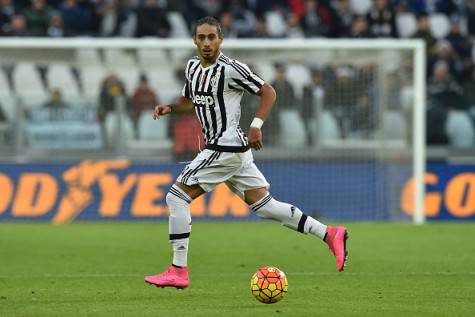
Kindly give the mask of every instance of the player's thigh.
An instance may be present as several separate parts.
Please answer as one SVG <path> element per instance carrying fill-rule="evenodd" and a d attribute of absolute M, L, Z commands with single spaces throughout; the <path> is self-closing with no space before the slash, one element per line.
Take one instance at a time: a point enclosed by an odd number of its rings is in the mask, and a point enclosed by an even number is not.
<path fill-rule="evenodd" d="M 258 201 L 264 197 L 268 194 L 269 184 L 262 173 L 259 170 L 255 164 L 251 162 L 244 167 L 237 173 L 230 178 L 226 183 L 231 190 L 235 193 L 239 195 L 246 203 L 250 205 Z"/>
<path fill-rule="evenodd" d="M 199 184 L 192 185 L 190 186 L 177 181 L 175 184 L 175 185 L 181 189 L 193 200 L 198 197 L 205 193 L 205 192 L 201 187 Z"/>
<path fill-rule="evenodd" d="M 239 170 L 240 166 L 240 160 L 234 153 L 218 152 L 210 150 L 204 150 L 189 164 L 184 169 L 177 179 L 177 183 L 181 183 L 185 191 L 189 189 L 192 193 L 201 194 L 201 191 L 197 187 L 203 190 L 203 192 L 209 192 L 217 185 L 227 180 Z"/>

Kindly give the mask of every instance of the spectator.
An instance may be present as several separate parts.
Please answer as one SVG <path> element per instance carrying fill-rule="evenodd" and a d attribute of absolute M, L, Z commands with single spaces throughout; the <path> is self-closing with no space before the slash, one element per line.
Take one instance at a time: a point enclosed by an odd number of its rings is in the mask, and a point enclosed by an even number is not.
<path fill-rule="evenodd" d="M 360 93 L 354 89 L 356 82 L 354 78 L 354 70 L 348 66 L 338 65 L 334 70 L 336 78 L 334 83 L 330 85 L 324 99 L 325 108 L 331 111 L 339 124 L 343 137 L 347 137 L 349 135 L 350 131 L 354 124 L 357 100 Z"/>
<path fill-rule="evenodd" d="M 300 25 L 300 22 L 298 16 L 292 13 L 290 13 L 287 18 L 287 29 L 286 34 L 287 38 L 303 38 L 306 36 L 305 35 Z"/>
<path fill-rule="evenodd" d="M 354 17 L 352 10 L 351 5 L 349 0 L 338 0 L 336 7 L 336 19 L 337 33 L 338 37 L 349 37 L 351 33 L 352 29 L 352 25 Z"/>
<path fill-rule="evenodd" d="M 354 17 L 354 19 L 352 23 L 352 28 L 350 34 L 350 38 L 372 38 L 375 36 L 374 35 L 369 28 L 369 25 L 366 17 L 361 15 L 359 15 Z"/>
<path fill-rule="evenodd" d="M 463 84 L 463 87 L 464 95 L 470 108 L 474 108 L 475 106 L 475 68 L 472 68 L 471 77 L 470 75 L 470 80 L 466 80 Z"/>
<path fill-rule="evenodd" d="M 417 28 L 416 32 L 411 37 L 417 39 L 421 39 L 425 42 L 426 46 L 426 54 L 428 58 L 435 53 L 435 46 L 437 41 L 436 39 L 432 34 L 430 30 L 429 19 L 427 15 L 423 14 L 418 17 L 417 22 Z"/>
<path fill-rule="evenodd" d="M 44 108 L 53 109 L 58 109 L 64 108 L 68 107 L 62 96 L 61 90 L 58 88 L 53 88 L 51 92 L 51 94 L 50 98 L 43 106 Z"/>
<path fill-rule="evenodd" d="M 231 13 L 228 11 L 222 12 L 219 18 L 219 21 L 221 24 L 223 35 L 227 38 L 237 38 L 238 36 L 238 32 L 233 21 L 233 17 Z"/>
<path fill-rule="evenodd" d="M 475 37 L 475 0 L 466 0 L 465 2 L 465 6 L 464 11 L 466 16 L 468 33 L 471 37 Z"/>
<path fill-rule="evenodd" d="M 236 31 L 238 33 L 238 37 L 251 37 L 254 29 L 255 19 L 254 14 L 248 10 L 244 7 L 241 0 L 231 0 L 230 9 L 229 9 L 232 15 L 234 23 L 233 27 Z"/>
<path fill-rule="evenodd" d="M 266 122 L 270 123 L 262 130 L 264 140 L 271 145 L 276 145 L 280 134 L 280 130 L 279 112 L 285 109 L 296 107 L 294 90 L 286 75 L 286 66 L 281 63 L 277 63 L 274 65 L 275 71 L 275 77 L 271 84 L 275 89 L 277 96 L 274 106 L 277 111 L 272 111 Z"/>
<path fill-rule="evenodd" d="M 452 78 L 457 78 L 459 74 L 460 66 L 460 62 L 458 61 L 450 43 L 444 40 L 441 40 L 437 42 L 435 49 L 435 54 L 429 58 L 427 72 L 428 70 L 428 76 L 434 75 L 434 66 L 440 62 L 445 62 L 448 66 L 449 71 Z"/>
<path fill-rule="evenodd" d="M 153 36 L 164 37 L 169 37 L 171 28 L 170 24 L 166 15 L 166 13 L 163 9 L 159 7 L 157 0 L 145 0 L 145 4 L 137 9 L 137 27 L 136 36 L 139 37 Z"/>
<path fill-rule="evenodd" d="M 436 0 L 435 3 L 435 8 L 436 12 L 442 13 L 450 17 L 451 16 L 458 13 L 458 7 L 456 3 L 454 3 L 458 0 Z"/>
<path fill-rule="evenodd" d="M 424 15 L 428 15 L 426 14 L 430 11 L 428 9 L 427 0 L 402 0 L 404 1 L 400 1 L 400 5 L 399 6 L 401 9 L 401 11 L 407 11 L 411 12 L 417 16 Z"/>
<path fill-rule="evenodd" d="M 189 27 L 192 28 L 195 22 L 200 18 L 207 16 L 213 16 L 218 17 L 220 13 L 228 9 L 226 5 L 228 1 L 214 0 L 188 0 L 186 3 L 187 10 L 185 10 L 183 14 L 186 21 Z"/>
<path fill-rule="evenodd" d="M 131 1 L 122 1 L 118 2 L 108 2 L 104 3 L 99 7 L 98 14 L 100 18 L 99 27 L 99 35 L 107 37 L 113 36 L 132 37 L 137 33 L 137 16 L 135 7 Z"/>
<path fill-rule="evenodd" d="M 0 33 L 1 35 L 8 34 L 11 32 L 11 21 L 14 16 L 19 14 L 20 12 L 16 6 L 14 4 L 13 0 L 1 0 L 0 3 Z"/>
<path fill-rule="evenodd" d="M 60 38 L 69 35 L 64 28 L 63 20 L 61 15 L 59 14 L 54 14 L 51 18 L 49 24 L 49 26 L 47 32 L 48 37 L 56 38 Z"/>
<path fill-rule="evenodd" d="M 264 16 L 259 16 L 257 17 L 256 17 L 254 34 L 253 35 L 254 38 L 269 38 L 270 36 L 267 31 L 267 27 L 266 20 Z"/>
<path fill-rule="evenodd" d="M 463 95 L 463 89 L 453 78 L 450 72 L 449 66 L 445 61 L 440 61 L 433 67 L 433 73 L 428 86 L 428 93 L 431 103 L 451 109 L 466 109 L 466 101 Z"/>
<path fill-rule="evenodd" d="M 467 102 L 468 112 L 475 126 L 475 67 L 472 67 L 471 78 L 463 83 L 464 97 L 465 97 Z"/>
<path fill-rule="evenodd" d="M 446 39 L 451 45 L 455 52 L 459 58 L 471 57 L 472 51 L 472 44 L 469 38 L 461 33 L 460 22 L 457 18 L 451 21 L 451 29 L 448 35 L 447 35 Z"/>
<path fill-rule="evenodd" d="M 7 32 L 2 35 L 16 37 L 21 37 L 29 35 L 28 33 L 26 20 L 24 16 L 20 14 L 12 16 L 11 21 L 11 23 L 8 32 Z"/>
<path fill-rule="evenodd" d="M 302 107 L 302 111 L 301 115 L 306 127 L 307 139 L 309 144 L 313 144 L 316 140 L 313 140 L 313 134 L 310 125 L 312 119 L 315 119 L 316 115 L 318 109 L 322 109 L 323 105 L 323 101 L 325 94 L 325 88 L 323 84 L 323 80 L 322 75 L 319 69 L 312 69 L 312 81 L 308 85 L 304 86 L 303 90 Z"/>
<path fill-rule="evenodd" d="M 77 0 L 64 0 L 58 8 L 63 20 L 64 24 L 64 28 L 72 35 L 85 35 L 90 34 L 91 30 L 92 14 L 88 7 L 79 5 Z"/>
<path fill-rule="evenodd" d="M 98 112 L 98 118 L 102 123 L 109 112 L 115 111 L 116 107 L 116 102 L 117 98 L 122 97 L 125 102 L 126 107 L 125 111 L 129 113 L 129 109 L 130 105 L 127 98 L 124 84 L 115 74 L 109 75 L 103 80 L 99 97 Z"/>
<path fill-rule="evenodd" d="M 398 34 L 396 24 L 395 12 L 388 6 L 387 0 L 375 0 L 373 6 L 370 11 L 367 15 L 367 18 L 371 32 L 377 37 L 390 37 L 397 38 Z"/>
<path fill-rule="evenodd" d="M 306 36 L 309 37 L 316 37 L 333 36 L 333 24 L 334 23 L 332 13 L 329 8 L 329 7 L 323 4 L 322 1 L 316 0 L 305 0 L 305 13 L 302 19 L 302 26 Z"/>
<path fill-rule="evenodd" d="M 131 102 L 132 110 L 132 115 L 135 127 L 137 132 L 137 126 L 138 120 L 142 112 L 150 110 L 150 113 L 158 103 L 158 99 L 154 91 L 150 87 L 148 83 L 148 77 L 143 73 L 140 77 L 138 86 L 134 92 Z"/>
<path fill-rule="evenodd" d="M 50 20 L 53 14 L 51 8 L 46 5 L 45 0 L 33 0 L 30 8 L 26 10 L 24 14 L 26 19 L 28 32 L 32 36 L 46 36 Z"/>

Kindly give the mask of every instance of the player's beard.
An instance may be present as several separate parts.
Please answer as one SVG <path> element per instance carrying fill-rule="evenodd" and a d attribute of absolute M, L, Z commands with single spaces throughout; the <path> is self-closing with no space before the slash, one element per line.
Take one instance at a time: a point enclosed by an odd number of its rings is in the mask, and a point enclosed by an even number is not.
<path fill-rule="evenodd" d="M 201 55 L 203 59 L 209 62 L 213 62 L 215 59 L 218 53 L 218 50 L 212 49 L 208 51 L 205 51 L 203 48 L 201 51 Z"/>

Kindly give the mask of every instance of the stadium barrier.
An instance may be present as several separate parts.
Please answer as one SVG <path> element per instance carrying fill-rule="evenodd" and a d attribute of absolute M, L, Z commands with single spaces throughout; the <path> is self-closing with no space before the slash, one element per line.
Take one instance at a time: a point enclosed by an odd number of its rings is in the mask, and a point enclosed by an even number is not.
<path fill-rule="evenodd" d="M 102 160 L 98 161 L 82 161 L 76 164 L 0 164 L 0 221 L 5 222 L 25 220 L 30 221 L 50 221 L 57 224 L 75 221 L 98 220 L 164 220 L 169 216 L 164 196 L 184 166 L 177 164 L 134 164 L 130 161 Z M 259 167 L 272 185 L 272 194 L 279 199 L 294 203 L 307 212 L 325 220 L 386 220 L 411 219 L 413 210 L 413 179 L 410 173 L 397 164 L 387 164 L 380 166 L 368 163 L 361 163 L 356 174 L 354 167 L 343 163 L 305 163 L 296 161 L 286 162 L 259 162 Z M 430 163 L 425 177 L 426 189 L 425 201 L 427 220 L 465 219 L 475 220 L 475 166 L 465 165 L 456 166 L 443 163 Z M 191 206 L 192 216 L 196 219 L 249 220 L 257 218 L 240 199 L 222 184 L 212 192 L 194 201 Z M 355 184 L 355 177 L 361 186 L 345 192 L 337 186 L 329 186 L 323 181 L 328 177 L 333 177 L 337 169 L 339 177 L 345 178 L 339 183 Z M 400 206 L 390 206 L 392 200 L 384 199 L 387 183 L 391 181 L 391 188 L 396 188 Z M 320 177 L 309 185 L 299 181 L 310 174 Z M 379 191 L 375 199 L 368 199 L 365 205 L 353 203 L 361 200 L 363 196 L 370 197 L 375 191 Z M 376 178 L 377 182 L 361 179 L 382 170 L 386 171 Z M 278 167 L 280 173 L 270 173 Z M 290 185 L 294 190 L 288 191 Z"/>

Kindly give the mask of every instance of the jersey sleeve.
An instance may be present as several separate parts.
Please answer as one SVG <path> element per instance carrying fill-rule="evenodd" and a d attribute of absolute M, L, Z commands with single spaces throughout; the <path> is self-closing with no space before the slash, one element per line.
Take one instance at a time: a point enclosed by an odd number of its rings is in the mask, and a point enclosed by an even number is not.
<path fill-rule="evenodd" d="M 189 69 L 191 66 L 191 64 L 189 60 L 188 62 L 184 72 L 185 81 L 181 94 L 184 97 L 192 99 L 191 96 L 189 81 L 188 76 Z"/>
<path fill-rule="evenodd" d="M 185 78 L 185 83 L 181 93 L 183 97 L 190 98 L 191 100 L 191 96 L 189 88 L 188 80 L 186 79 Z"/>
<path fill-rule="evenodd" d="M 250 68 L 245 64 L 235 60 L 230 64 L 230 68 L 229 74 L 230 78 L 229 85 L 232 89 L 245 90 L 252 94 L 257 94 L 260 90 L 263 84 L 265 83 L 264 80 L 250 70 Z"/>

